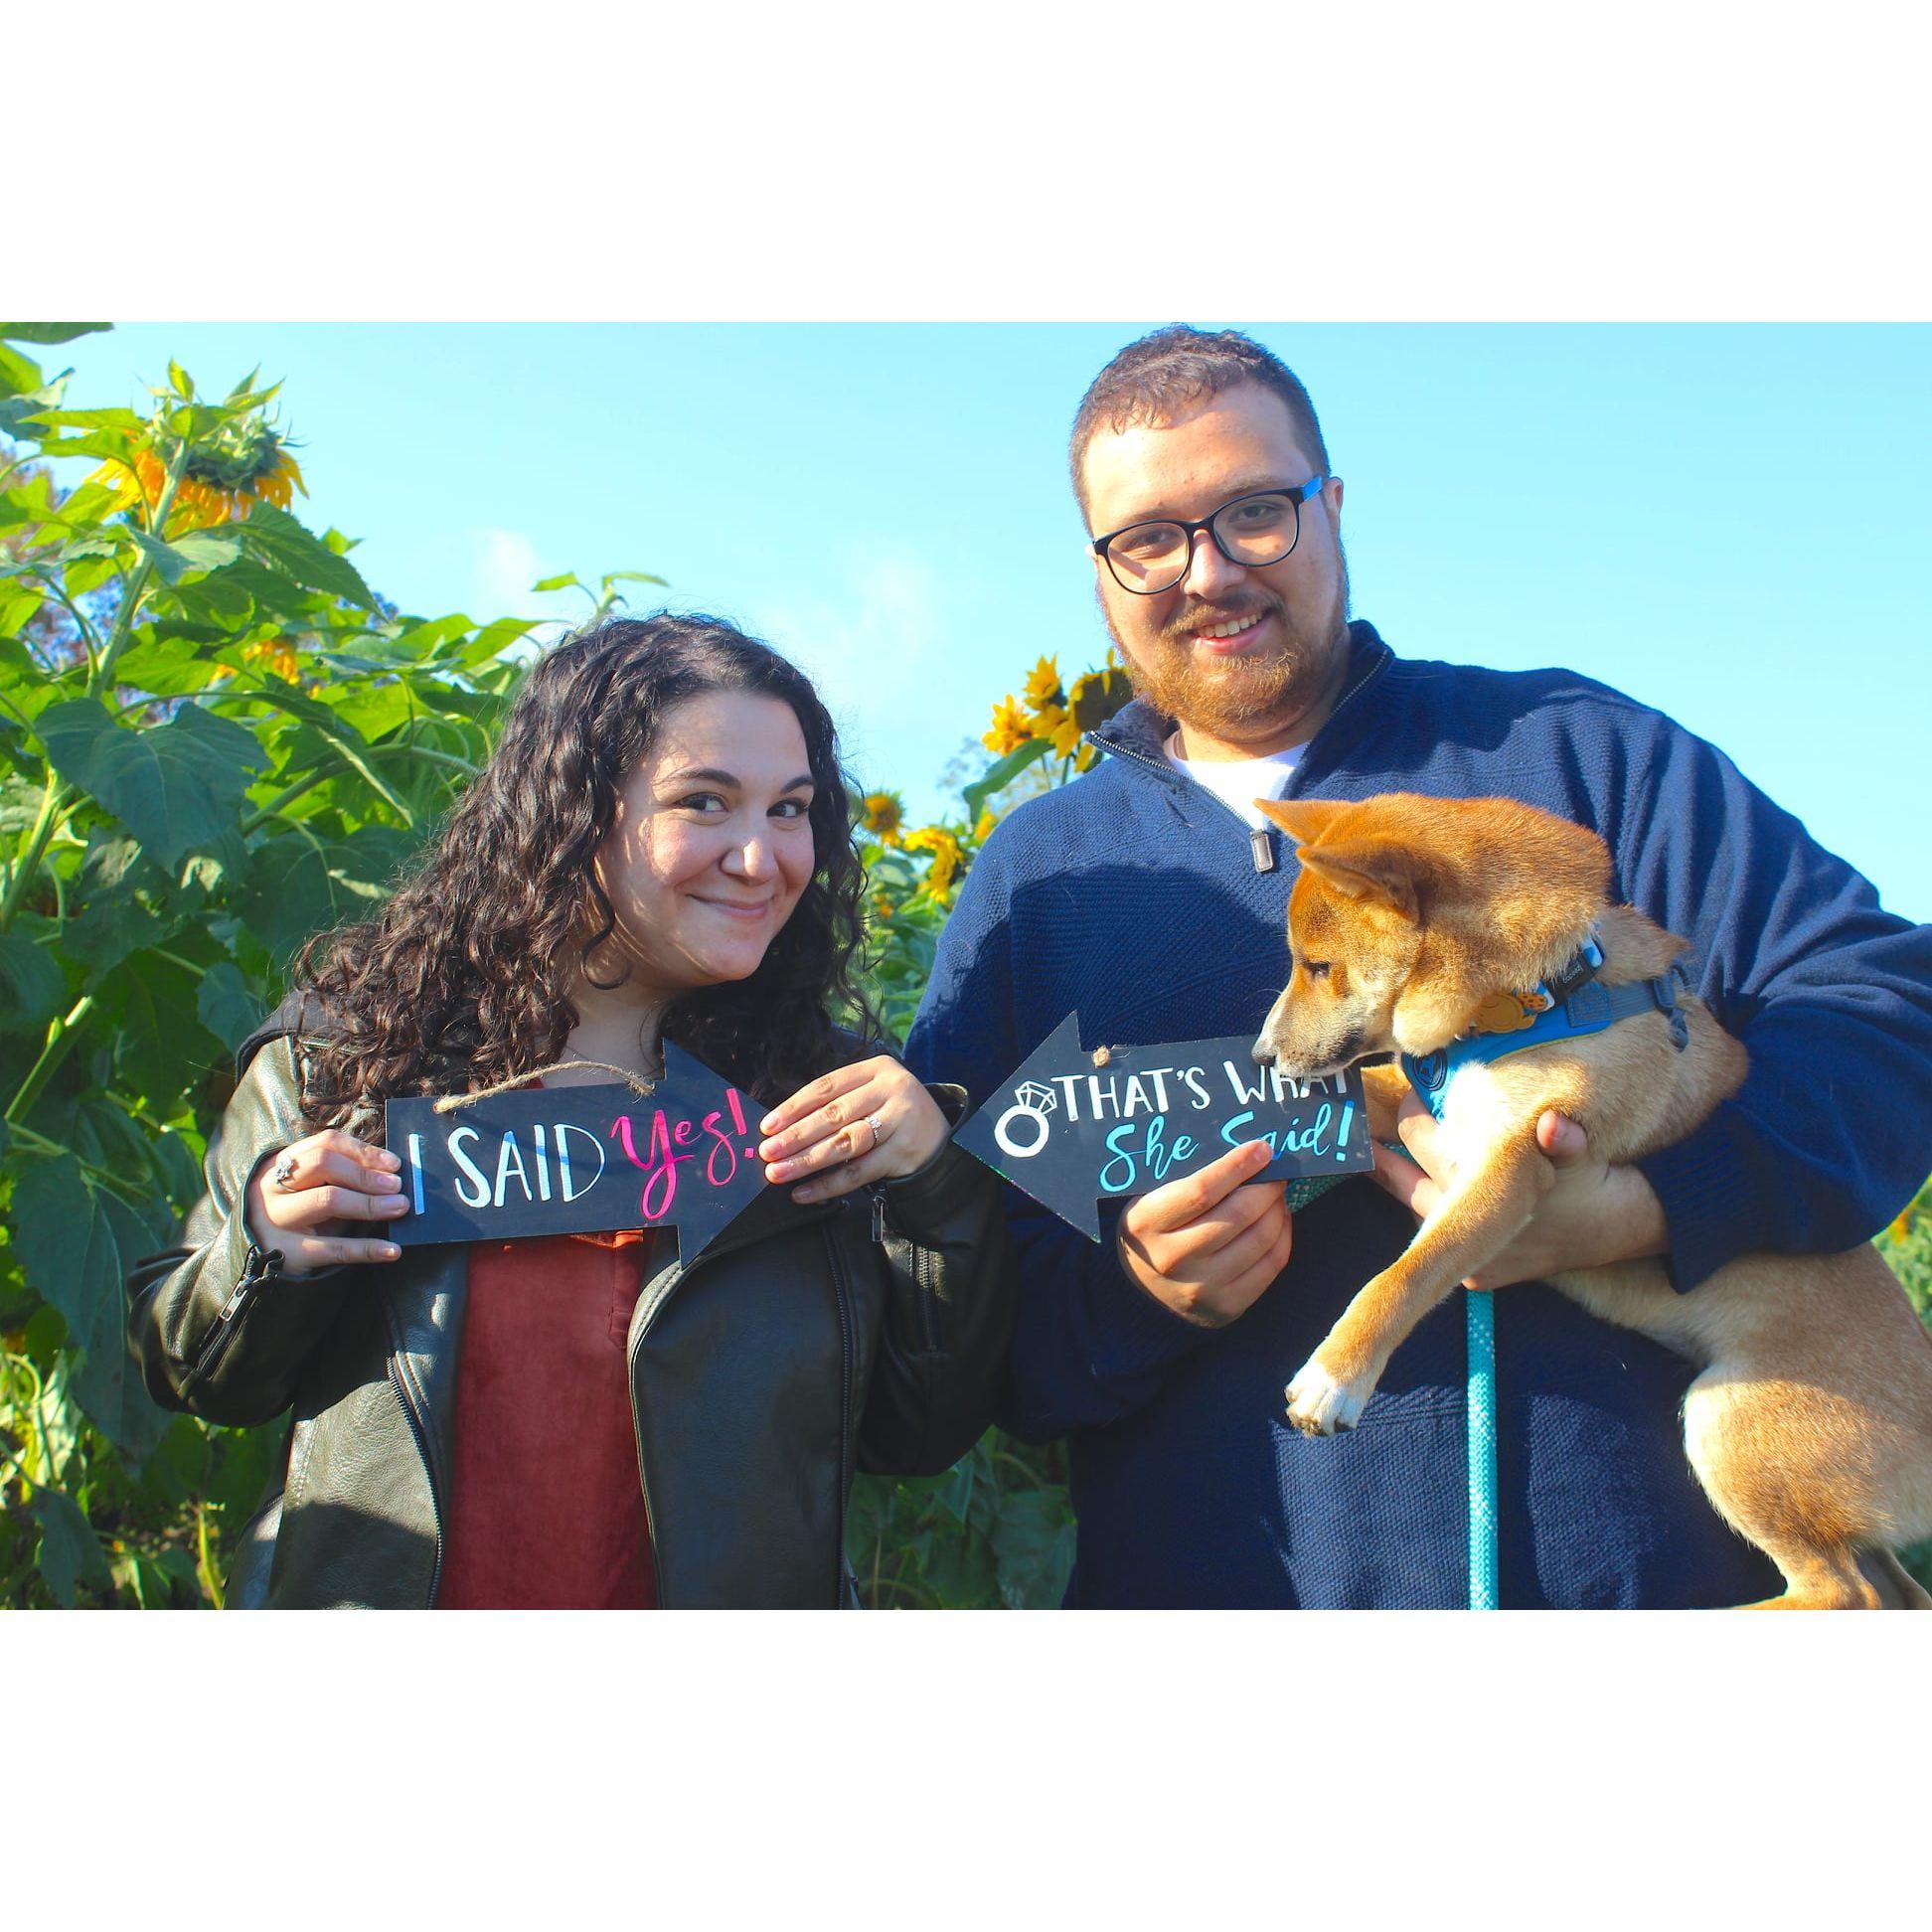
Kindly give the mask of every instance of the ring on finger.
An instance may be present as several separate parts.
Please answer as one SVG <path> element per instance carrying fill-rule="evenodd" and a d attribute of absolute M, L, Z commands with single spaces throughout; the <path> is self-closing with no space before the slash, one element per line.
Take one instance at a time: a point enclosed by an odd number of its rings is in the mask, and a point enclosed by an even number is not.
<path fill-rule="evenodd" d="M 272 1171 L 272 1179 L 276 1186 L 285 1191 L 289 1191 L 297 1165 L 293 1152 L 285 1152 L 277 1161 Z"/>
<path fill-rule="evenodd" d="M 872 1134 L 872 1147 L 868 1152 L 875 1151 L 882 1144 L 886 1136 L 880 1114 L 874 1113 L 866 1116 L 866 1122 Z"/>

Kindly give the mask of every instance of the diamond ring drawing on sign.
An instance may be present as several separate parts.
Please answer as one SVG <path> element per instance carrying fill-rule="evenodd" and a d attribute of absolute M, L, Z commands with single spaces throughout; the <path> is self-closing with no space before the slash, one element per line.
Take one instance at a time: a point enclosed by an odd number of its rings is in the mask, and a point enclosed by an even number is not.
<path fill-rule="evenodd" d="M 1050 1131 L 1047 1118 L 1055 1111 L 1056 1097 L 1051 1088 L 1036 1081 L 1025 1081 L 1017 1088 L 1015 1103 L 1001 1114 L 994 1128 L 995 1139 L 1002 1150 L 1016 1159 L 1032 1158 L 1044 1147 Z M 1023 1144 L 1014 1138 L 1019 1123 L 1026 1123 L 1025 1130 L 1029 1137 Z"/>

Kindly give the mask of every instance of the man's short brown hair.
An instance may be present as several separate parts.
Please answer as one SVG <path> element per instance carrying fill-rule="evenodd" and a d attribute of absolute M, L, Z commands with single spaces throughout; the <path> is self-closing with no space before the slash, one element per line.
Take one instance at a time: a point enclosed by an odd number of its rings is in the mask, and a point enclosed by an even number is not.
<path fill-rule="evenodd" d="M 1246 382 L 1257 384 L 1280 398 L 1287 406 L 1297 441 L 1322 475 L 1329 471 L 1329 457 L 1313 405 L 1301 381 L 1269 350 L 1238 331 L 1206 332 L 1177 323 L 1130 343 L 1100 372 L 1084 396 L 1074 420 L 1068 448 L 1073 488 L 1084 512 L 1083 459 L 1090 440 L 1103 429 L 1117 434 L 1133 424 L 1166 420 L 1188 405 Z"/>

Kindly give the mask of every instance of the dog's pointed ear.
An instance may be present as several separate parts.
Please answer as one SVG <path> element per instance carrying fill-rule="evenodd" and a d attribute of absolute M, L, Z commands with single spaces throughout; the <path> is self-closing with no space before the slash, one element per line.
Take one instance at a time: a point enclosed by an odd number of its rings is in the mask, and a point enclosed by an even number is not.
<path fill-rule="evenodd" d="M 1338 815 L 1350 808 L 1344 801 L 1280 801 L 1255 799 L 1255 806 L 1271 821 L 1290 835 L 1299 847 L 1314 845 L 1323 837 Z"/>
<path fill-rule="evenodd" d="M 1303 867 L 1319 875 L 1336 889 L 1354 898 L 1380 900 L 1410 919 L 1417 918 L 1422 892 L 1422 882 L 1415 856 L 1393 841 L 1357 837 L 1298 853 Z"/>

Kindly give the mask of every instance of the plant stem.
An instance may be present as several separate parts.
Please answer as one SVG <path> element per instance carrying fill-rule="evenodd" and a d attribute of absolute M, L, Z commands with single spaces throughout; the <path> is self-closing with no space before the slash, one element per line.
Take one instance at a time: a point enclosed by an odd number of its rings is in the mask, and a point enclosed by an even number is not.
<path fill-rule="evenodd" d="M 198 1577 L 213 1606 L 218 1610 L 224 1609 L 224 1598 L 220 1582 L 214 1572 L 204 1506 L 198 1502 L 195 1507 L 198 1555 Z"/>
<path fill-rule="evenodd" d="M 82 1171 L 102 1186 L 130 1202 L 137 1202 L 141 1197 L 136 1194 L 131 1183 L 87 1161 L 66 1145 L 20 1123 L 10 1121 L 8 1125 L 12 1139 L 38 1154 L 51 1157 L 64 1157 L 74 1160 Z"/>
<path fill-rule="evenodd" d="M 284 807 L 316 785 L 342 775 L 339 770 L 320 768 L 297 780 L 242 820 L 241 830 L 244 836 L 279 814 Z M 370 746 L 366 755 L 372 759 L 387 759 L 401 756 L 449 767 L 473 778 L 479 768 L 458 756 L 406 743 Z"/>
<path fill-rule="evenodd" d="M 94 995 L 83 995 L 64 1019 L 57 1019 L 50 1023 L 46 1042 L 40 1055 L 6 1110 L 4 1119 L 11 1127 L 24 1118 L 71 1047 L 73 1033 L 94 1005 Z"/>
<path fill-rule="evenodd" d="M 73 795 L 73 788 L 49 766 L 40 815 L 0 906 L 0 932 L 11 924 L 39 865 L 60 813 Z M 90 652 L 90 670 L 84 696 L 97 699 L 110 683 L 112 669 L 131 636 L 133 619 L 153 571 L 152 561 L 144 556 L 133 576 L 126 580 L 109 641 L 96 659 Z M 188 445 L 182 440 L 171 457 L 164 486 L 150 525 L 150 534 L 164 531 L 187 461 Z"/>
<path fill-rule="evenodd" d="M 4 931 L 12 922 L 31 883 L 37 875 L 40 861 L 53 832 L 57 818 L 70 793 L 70 787 L 50 767 L 39 815 L 0 905 L 0 931 Z"/>
<path fill-rule="evenodd" d="M 127 579 L 112 631 L 88 681 L 86 696 L 96 698 L 109 686 L 114 665 L 126 647 L 132 632 L 133 620 L 153 572 L 152 560 L 144 556 L 132 578 Z M 162 491 L 149 522 L 149 534 L 158 541 L 165 541 L 165 529 L 190 452 L 186 439 L 178 440 L 169 462 Z"/>

